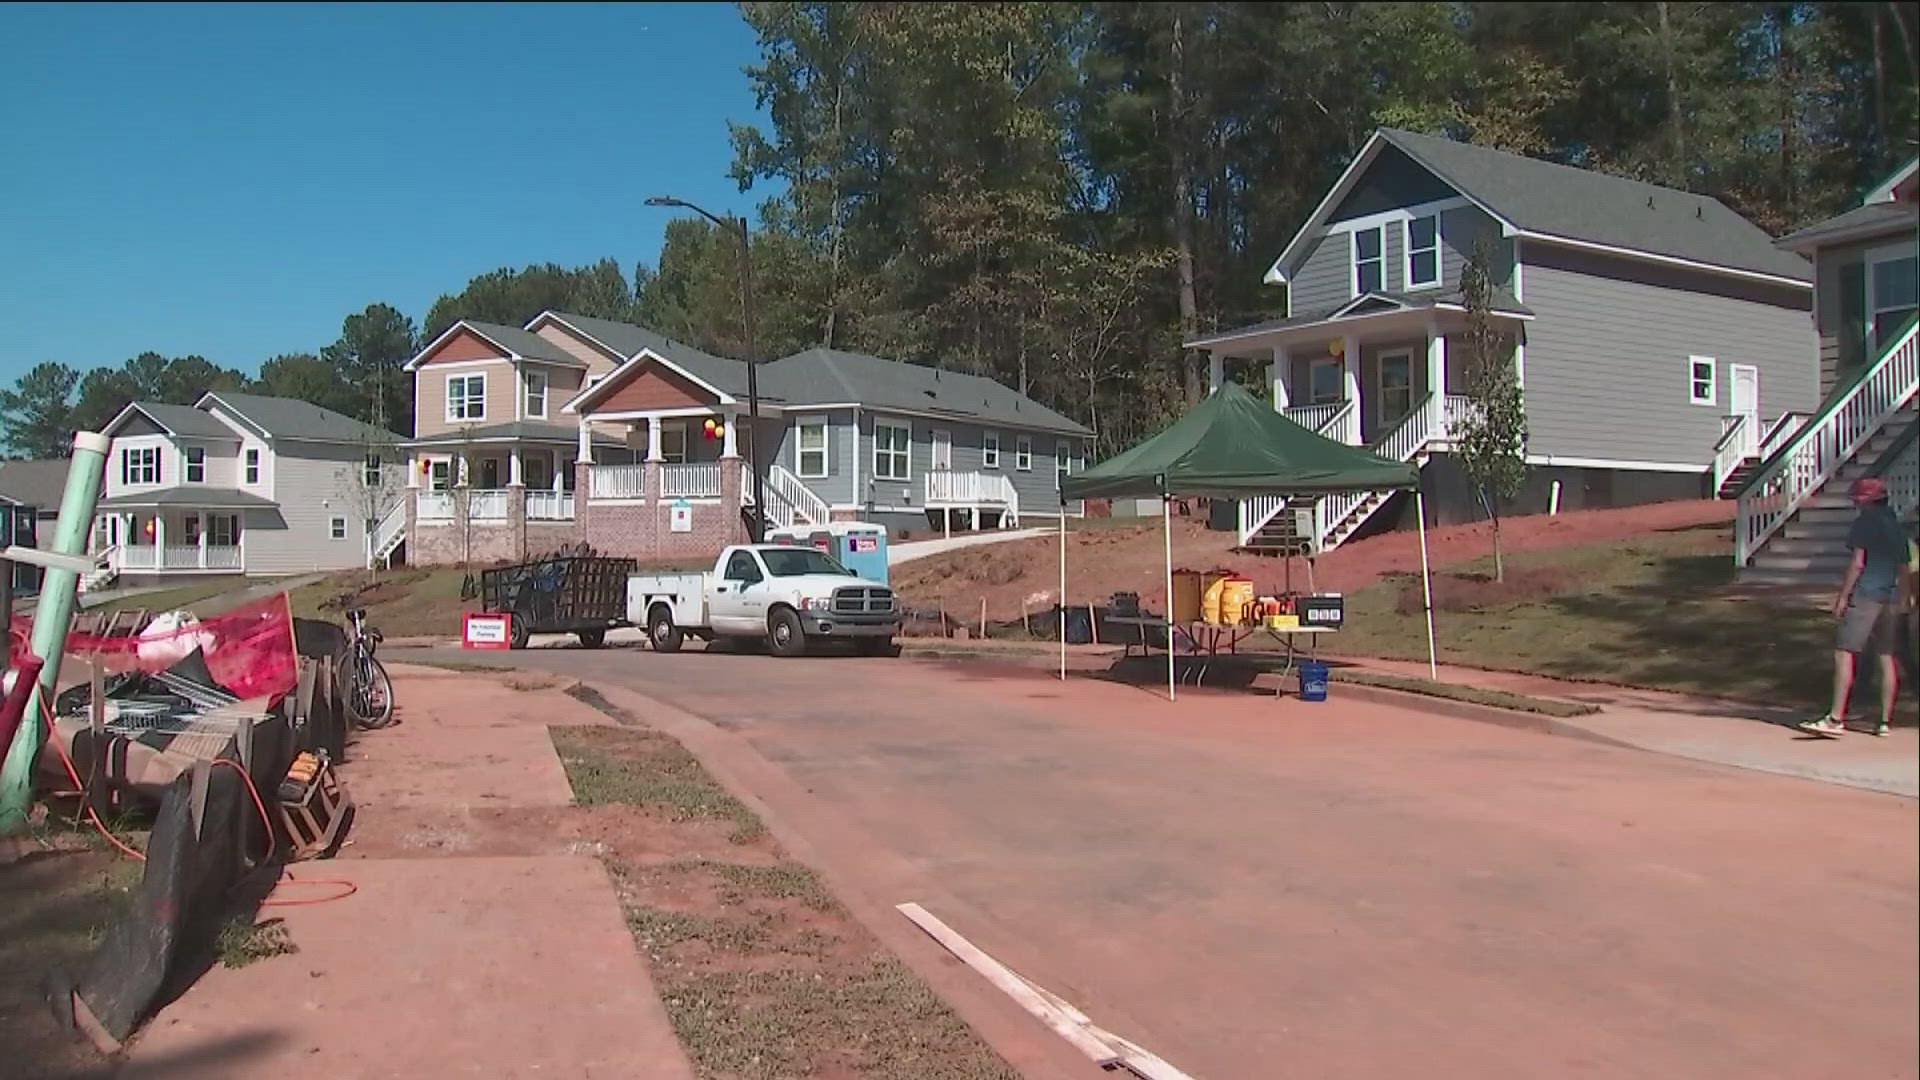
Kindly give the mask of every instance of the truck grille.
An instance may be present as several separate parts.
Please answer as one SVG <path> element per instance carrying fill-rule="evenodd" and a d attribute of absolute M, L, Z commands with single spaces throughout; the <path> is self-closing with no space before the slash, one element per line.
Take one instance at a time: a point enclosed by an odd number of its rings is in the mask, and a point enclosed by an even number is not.
<path fill-rule="evenodd" d="M 847 615 L 892 613 L 894 606 L 893 592 L 887 588 L 848 587 L 835 590 L 833 597 L 832 609 L 835 614 Z"/>

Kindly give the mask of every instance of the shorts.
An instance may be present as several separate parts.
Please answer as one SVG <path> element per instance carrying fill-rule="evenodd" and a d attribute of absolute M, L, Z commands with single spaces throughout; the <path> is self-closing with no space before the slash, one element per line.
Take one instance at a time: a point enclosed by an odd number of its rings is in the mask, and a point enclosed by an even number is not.
<path fill-rule="evenodd" d="M 1881 600 L 1856 600 L 1850 603 L 1840 622 L 1836 637 L 1836 649 L 1855 654 L 1870 651 L 1892 656 L 1896 650 L 1897 617 L 1890 602 Z"/>

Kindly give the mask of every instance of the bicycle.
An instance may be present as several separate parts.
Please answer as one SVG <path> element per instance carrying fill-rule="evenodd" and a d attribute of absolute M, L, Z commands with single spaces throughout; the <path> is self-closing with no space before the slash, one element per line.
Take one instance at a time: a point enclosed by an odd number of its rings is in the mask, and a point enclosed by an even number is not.
<path fill-rule="evenodd" d="M 394 721 L 394 698 L 390 677 L 382 664 L 374 655 L 376 647 L 384 639 L 379 630 L 365 626 L 365 610 L 353 609 L 346 612 L 348 623 L 348 646 L 341 669 L 342 697 L 348 714 L 357 726 L 366 730 L 384 728 Z"/>

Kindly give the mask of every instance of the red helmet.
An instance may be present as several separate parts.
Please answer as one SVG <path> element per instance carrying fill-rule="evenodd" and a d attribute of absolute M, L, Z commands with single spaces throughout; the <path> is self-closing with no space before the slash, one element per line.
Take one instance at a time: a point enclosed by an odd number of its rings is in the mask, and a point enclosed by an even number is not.
<path fill-rule="evenodd" d="M 1849 490 L 1850 497 L 1855 500 L 1882 501 L 1888 497 L 1888 489 L 1886 483 L 1881 478 L 1873 476 L 1864 476 L 1853 481 Z"/>

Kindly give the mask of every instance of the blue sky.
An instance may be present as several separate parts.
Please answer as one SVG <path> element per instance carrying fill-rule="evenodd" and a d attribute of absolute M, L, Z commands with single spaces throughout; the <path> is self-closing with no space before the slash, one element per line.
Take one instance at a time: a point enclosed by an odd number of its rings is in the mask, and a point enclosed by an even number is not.
<path fill-rule="evenodd" d="M 336 338 L 343 316 L 381 300 L 420 320 L 433 299 L 498 266 L 617 258 L 629 274 L 635 261 L 655 262 L 669 212 L 640 205 L 647 194 L 674 194 L 719 213 L 748 211 L 771 192 L 762 185 L 742 194 L 729 179 L 728 121 L 764 123 L 742 68 L 759 58 L 753 35 L 730 4 L 598 5 L 0 6 L 0 386 L 43 359 L 83 368 L 117 364 L 143 350 L 198 355 L 249 371 L 274 353 L 317 349 Z"/>

